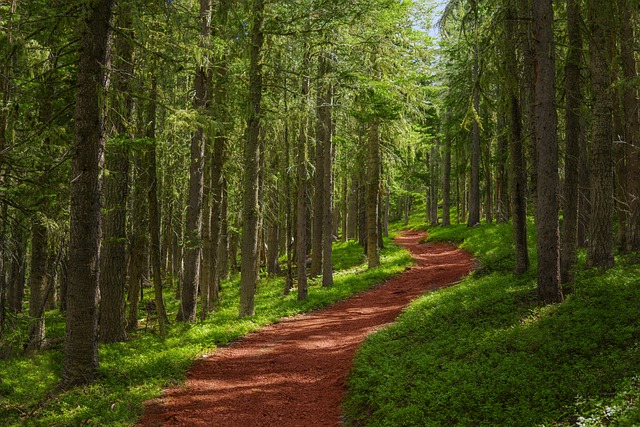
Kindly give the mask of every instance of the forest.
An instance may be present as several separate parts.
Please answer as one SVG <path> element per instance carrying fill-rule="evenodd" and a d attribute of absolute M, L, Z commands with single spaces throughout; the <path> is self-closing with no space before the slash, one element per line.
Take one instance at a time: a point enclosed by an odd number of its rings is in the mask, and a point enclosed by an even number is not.
<path fill-rule="evenodd" d="M 396 324 L 373 334 L 357 353 L 346 384 L 342 423 L 350 425 L 634 425 L 640 422 L 640 286 L 640 81 L 638 77 L 640 4 L 635 0 L 81 0 L 1 0 L 0 5 L 0 419 L 11 425 L 132 425 L 143 415 L 143 403 L 182 381 L 196 359 L 283 318 L 323 308 L 413 269 L 410 253 L 396 243 L 406 230 L 422 230 L 427 246 L 451 241 L 476 258 L 474 271 L 454 287 L 427 293 L 402 314 Z"/>

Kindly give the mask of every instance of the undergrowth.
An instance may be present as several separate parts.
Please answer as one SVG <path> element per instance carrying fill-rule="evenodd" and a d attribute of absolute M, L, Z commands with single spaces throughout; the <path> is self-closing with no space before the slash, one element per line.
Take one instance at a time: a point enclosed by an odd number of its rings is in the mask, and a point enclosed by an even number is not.
<path fill-rule="evenodd" d="M 158 396 L 163 388 L 183 381 L 186 371 L 196 358 L 236 339 L 249 332 L 285 317 L 317 309 L 369 288 L 402 271 L 412 262 L 407 252 L 388 243 L 382 253 L 382 267 L 368 271 L 361 247 L 356 243 L 335 243 L 333 259 L 336 269 L 333 288 L 322 288 L 318 279 L 310 280 L 309 300 L 297 302 L 295 290 L 286 297 L 282 295 L 284 277 L 265 278 L 259 282 L 256 297 L 256 316 L 238 320 L 238 277 L 223 283 L 222 301 L 217 311 L 205 321 L 194 325 L 171 322 L 167 338 L 163 339 L 156 334 L 157 324 L 151 320 L 147 326 L 131 336 L 127 342 L 99 346 L 100 371 L 98 380 L 93 385 L 75 389 L 51 398 L 52 391 L 60 379 L 62 359 L 61 344 L 48 351 L 43 351 L 31 357 L 25 356 L 2 361 L 0 365 L 0 425 L 31 425 L 64 426 L 77 425 L 124 426 L 133 424 L 142 414 L 144 401 Z M 64 317 L 53 311 L 47 314 L 48 338 L 54 341 L 64 336 Z M 171 289 L 167 289 L 166 295 L 169 318 L 174 320 L 178 305 Z"/>
<path fill-rule="evenodd" d="M 636 262 L 637 255 L 618 258 L 616 267 L 608 271 L 586 270 L 581 264 L 573 292 L 560 304 L 539 306 L 536 301 L 534 273 L 513 276 L 513 244 L 508 225 L 483 225 L 479 227 L 456 226 L 430 229 L 431 240 L 454 241 L 475 255 L 482 267 L 457 286 L 426 294 L 405 311 L 397 323 L 372 335 L 358 352 L 349 381 L 349 394 L 344 406 L 346 419 L 351 426 L 437 426 L 450 425 L 473 426 L 601 426 L 605 425 L 628 426 L 640 425 L 640 279 L 640 267 Z"/>

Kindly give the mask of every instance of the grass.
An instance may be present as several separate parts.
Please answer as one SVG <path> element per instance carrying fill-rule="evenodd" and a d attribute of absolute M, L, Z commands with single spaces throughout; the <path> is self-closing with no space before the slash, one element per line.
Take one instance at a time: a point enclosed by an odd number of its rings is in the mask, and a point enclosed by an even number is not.
<path fill-rule="evenodd" d="M 317 309 L 369 288 L 402 271 L 412 262 L 406 251 L 390 244 L 382 251 L 382 267 L 368 271 L 360 246 L 355 243 L 336 243 L 334 247 L 335 285 L 331 288 L 322 288 L 318 279 L 310 281 L 309 300 L 298 302 L 294 291 L 286 297 L 282 295 L 283 277 L 266 278 L 259 282 L 256 298 L 256 316 L 238 320 L 238 278 L 224 283 L 222 301 L 218 310 L 205 321 L 193 325 L 171 322 L 167 339 L 162 339 L 153 332 L 153 322 L 147 331 L 140 330 L 127 342 L 99 346 L 100 367 L 99 378 L 93 385 L 75 389 L 52 398 L 48 397 L 60 379 L 62 359 L 61 348 L 41 352 L 32 357 L 20 357 L 0 362 L 0 425 L 67 426 L 71 425 L 120 426 L 132 425 L 143 413 L 143 401 L 159 396 L 162 389 L 183 381 L 186 372 L 196 358 L 236 339 L 249 332 L 285 317 Z M 48 312 L 47 325 L 50 338 L 62 338 L 64 331 L 64 319 L 58 312 Z M 178 303 L 167 289 L 167 305 L 171 321 L 175 317 Z"/>
<path fill-rule="evenodd" d="M 349 424 L 355 426 L 434 426 L 450 425 L 471 426 L 600 426 L 605 425 L 628 426 L 640 425 L 640 269 L 636 254 L 618 258 L 616 267 L 606 272 L 580 269 L 573 293 L 561 304 L 538 306 L 535 294 L 535 279 L 533 272 L 519 277 L 512 275 L 513 251 L 509 225 L 484 225 L 470 229 L 464 226 L 431 229 L 431 239 L 457 242 L 475 255 L 483 267 L 456 286 L 424 295 L 405 311 L 397 323 L 371 336 L 358 353 L 349 382 L 349 392 L 344 408 Z"/>

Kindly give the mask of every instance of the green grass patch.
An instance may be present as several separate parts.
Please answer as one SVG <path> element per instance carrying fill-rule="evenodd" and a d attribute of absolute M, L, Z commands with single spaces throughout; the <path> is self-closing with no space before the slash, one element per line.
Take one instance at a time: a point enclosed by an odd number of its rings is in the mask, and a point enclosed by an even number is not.
<path fill-rule="evenodd" d="M 143 401 L 159 396 L 163 388 L 183 381 L 186 371 L 196 358 L 267 324 L 275 322 L 282 318 L 320 308 L 369 288 L 404 270 L 412 261 L 407 252 L 388 243 L 382 253 L 382 267 L 367 270 L 361 247 L 356 243 L 337 243 L 334 248 L 334 264 L 336 269 L 333 288 L 322 288 L 318 279 L 310 280 L 309 300 L 297 302 L 295 291 L 287 296 L 281 295 L 285 280 L 281 277 L 265 278 L 259 282 L 256 297 L 256 316 L 238 320 L 238 277 L 224 283 L 220 308 L 205 321 L 194 325 L 171 322 L 166 340 L 155 334 L 153 321 L 146 331 L 140 330 L 125 343 L 103 345 L 99 347 L 100 368 L 98 381 L 91 386 L 74 389 L 52 399 L 48 398 L 60 378 L 62 359 L 61 348 L 42 352 L 32 357 L 22 357 L 0 361 L 0 425 L 67 426 L 71 425 L 122 426 L 132 425 L 143 413 Z M 64 335 L 64 319 L 59 313 L 50 312 L 47 319 L 47 327 L 57 338 Z M 170 320 L 174 320 L 178 302 L 172 297 L 173 291 L 168 288 L 166 295 Z"/>
<path fill-rule="evenodd" d="M 618 259 L 618 266 L 604 273 L 594 270 L 579 270 L 574 292 L 561 304 L 539 306 L 536 300 L 534 275 L 513 276 L 510 256 L 512 240 L 507 225 L 484 225 L 470 229 L 463 226 L 431 230 L 431 239 L 459 242 L 485 265 L 485 274 L 473 274 L 457 286 L 426 294 L 405 311 L 397 323 L 372 335 L 358 352 L 349 382 L 349 392 L 344 408 L 348 423 L 355 426 L 432 426 L 453 425 L 476 426 L 599 426 L 606 425 L 629 426 L 640 425 L 640 278 L 640 267 L 631 257 Z"/>

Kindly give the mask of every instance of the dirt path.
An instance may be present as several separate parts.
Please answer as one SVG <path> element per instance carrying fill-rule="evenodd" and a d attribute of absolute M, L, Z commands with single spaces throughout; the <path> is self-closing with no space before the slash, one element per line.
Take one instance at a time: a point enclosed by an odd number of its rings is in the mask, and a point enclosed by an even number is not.
<path fill-rule="evenodd" d="M 161 399 L 148 402 L 145 414 L 139 426 L 206 426 L 253 427 L 264 426 L 293 427 L 340 426 L 340 407 L 345 391 L 345 379 L 350 369 L 355 352 L 368 334 L 393 321 L 410 301 L 425 292 L 453 284 L 470 271 L 473 261 L 468 254 L 448 244 L 418 244 L 424 233 L 408 232 L 395 241 L 409 249 L 417 261 L 417 265 L 393 279 L 371 290 L 317 312 L 288 319 L 251 334 L 226 348 L 219 349 L 198 363 L 191 369 L 185 386 L 166 391 Z"/>

